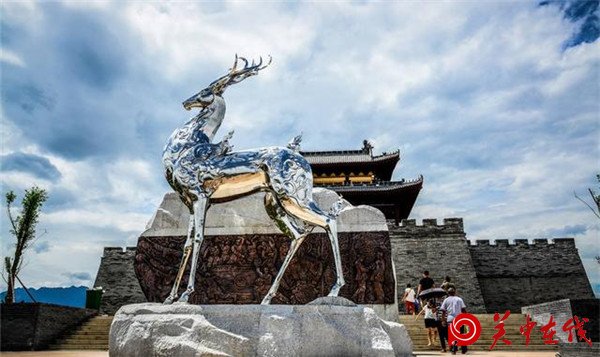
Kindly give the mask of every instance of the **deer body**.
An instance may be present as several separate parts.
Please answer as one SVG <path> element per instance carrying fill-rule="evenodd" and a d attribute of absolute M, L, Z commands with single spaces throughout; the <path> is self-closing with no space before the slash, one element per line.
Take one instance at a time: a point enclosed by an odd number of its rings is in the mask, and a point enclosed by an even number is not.
<path fill-rule="evenodd" d="M 191 271 L 187 289 L 177 301 L 186 302 L 193 290 L 199 250 L 204 236 L 204 223 L 206 211 L 211 204 L 228 201 L 260 191 L 265 191 L 265 209 L 269 215 L 292 241 L 288 254 L 262 304 L 268 304 L 276 293 L 280 280 L 298 247 L 315 226 L 324 228 L 331 241 L 336 267 L 337 279 L 329 295 L 336 296 L 344 284 L 337 235 L 336 217 L 339 212 L 339 207 L 328 213 L 323 212 L 312 200 L 312 172 L 309 164 L 297 151 L 299 139 L 287 148 L 271 147 L 232 152 L 229 143 L 232 131 L 219 143 L 213 145 L 212 141 L 222 122 L 226 111 L 222 94 L 225 88 L 257 73 L 266 66 L 261 67 L 262 60 L 256 65 L 248 66 L 246 59 L 240 58 L 245 64 L 244 68 L 237 70 L 238 57 L 228 74 L 216 80 L 203 90 L 183 103 L 186 109 L 201 107 L 200 113 L 172 133 L 163 151 L 163 162 L 167 180 L 190 211 L 190 222 L 183 257 L 175 283 L 165 303 L 170 303 L 176 300 L 180 282 L 188 260 L 192 256 Z"/>

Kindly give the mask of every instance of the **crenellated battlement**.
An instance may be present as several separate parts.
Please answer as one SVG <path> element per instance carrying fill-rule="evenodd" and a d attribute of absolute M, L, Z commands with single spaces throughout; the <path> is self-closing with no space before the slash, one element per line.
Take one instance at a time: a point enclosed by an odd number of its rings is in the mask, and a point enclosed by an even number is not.
<path fill-rule="evenodd" d="M 524 248 L 534 247 L 538 248 L 551 246 L 569 248 L 575 248 L 575 238 L 555 238 L 553 239 L 535 239 L 531 242 L 527 239 L 517 239 L 511 240 L 507 239 L 487 240 L 481 240 L 471 241 L 471 246 L 493 246 L 498 248 L 509 247 L 526 247 Z"/>
<path fill-rule="evenodd" d="M 408 282 L 416 288 L 424 270 L 428 270 L 432 278 L 439 284 L 446 275 L 450 275 L 457 286 L 460 286 L 462 297 L 469 301 L 469 309 L 473 312 L 485 312 L 485 306 L 481 291 L 471 259 L 468 242 L 464 230 L 462 218 L 445 218 L 440 222 L 436 219 L 423 219 L 420 225 L 415 219 L 403 220 L 400 225 L 389 224 L 389 229 L 398 284 L 399 287 L 405 287 Z M 398 289 L 400 299 L 404 289 Z M 455 265 L 454 262 L 461 262 Z"/>
<path fill-rule="evenodd" d="M 573 238 L 538 239 L 531 240 L 525 239 L 497 239 L 493 241 L 487 240 L 477 240 L 469 246 L 471 256 L 484 297 L 487 311 L 496 311 L 507 309 L 518 311 L 521 306 L 560 299 L 566 296 L 581 298 L 593 297 L 593 293 L 580 258 Z"/>
<path fill-rule="evenodd" d="M 585 298 L 594 296 L 573 238 L 537 239 L 510 239 L 503 237 L 493 240 L 468 240 L 464 231 L 463 220 L 459 218 L 446 218 L 440 222 L 435 219 L 423 219 L 420 224 L 415 219 L 404 220 L 400 225 L 388 224 L 399 284 L 411 283 L 416 286 L 423 270 L 429 270 L 434 281 L 441 281 L 445 275 L 449 275 L 461 290 L 463 297 L 469 300 L 475 311 L 499 311 L 507 308 L 518 312 L 521 306 L 560 296 L 574 296 Z M 544 295 L 539 295 L 539 291 L 544 291 Z M 457 264 L 447 262 L 462 262 Z"/>
<path fill-rule="evenodd" d="M 453 236 L 465 237 L 464 227 L 462 218 L 444 218 L 442 224 L 439 224 L 437 219 L 423 219 L 421 224 L 417 224 L 416 220 L 412 219 L 403 220 L 400 225 L 389 224 L 389 229 L 390 233 L 394 238 L 411 237 L 430 237 Z"/>
<path fill-rule="evenodd" d="M 114 314 L 118 308 L 125 304 L 147 302 L 144 296 L 134 272 L 133 265 L 136 252 L 136 247 L 105 247 L 103 253 L 94 285 L 94 287 L 102 287 L 104 291 L 100 309 L 100 313 L 110 314 Z"/>
<path fill-rule="evenodd" d="M 104 247 L 103 256 L 102 255 L 103 258 L 114 257 L 118 258 L 119 257 L 124 257 L 132 255 L 130 254 L 135 254 L 136 248 L 137 247 L 131 246 L 129 247 Z"/>

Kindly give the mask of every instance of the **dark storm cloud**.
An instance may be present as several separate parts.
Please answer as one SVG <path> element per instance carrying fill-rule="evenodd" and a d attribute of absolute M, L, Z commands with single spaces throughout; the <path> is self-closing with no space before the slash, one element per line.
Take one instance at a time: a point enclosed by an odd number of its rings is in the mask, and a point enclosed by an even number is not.
<path fill-rule="evenodd" d="M 78 160 L 96 156 L 113 157 L 120 154 L 125 148 L 144 147 L 144 138 L 136 137 L 134 115 L 136 107 L 140 104 L 134 100 L 138 84 L 130 81 L 124 85 L 118 85 L 132 76 L 130 58 L 135 50 L 124 45 L 127 33 L 118 19 L 108 21 L 102 12 L 86 11 L 68 8 L 56 3 L 42 5 L 44 15 L 33 25 L 23 22 L 5 23 L 9 20 L 3 19 L 3 28 L 12 29 L 6 36 L 10 38 L 2 45 L 8 45 L 11 51 L 20 54 L 25 66 L 11 66 L 9 70 L 3 71 L 2 102 L 7 118 L 24 133 L 27 140 L 40 145 L 42 149 L 66 158 Z M 18 41 L 9 39 L 18 35 Z"/>
<path fill-rule="evenodd" d="M 31 83 L 24 83 L 14 86 L 2 87 L 2 96 L 5 102 L 13 104 L 25 113 L 29 115 L 28 117 L 22 119 L 26 120 L 38 110 L 43 109 L 50 112 L 53 108 L 56 100 L 48 94 L 42 89 Z"/>
<path fill-rule="evenodd" d="M 0 156 L 0 170 L 5 171 L 15 171 L 28 173 L 40 178 L 52 181 L 57 181 L 61 176 L 60 171 L 45 157 L 20 152 L 16 152 L 6 155 Z"/>
<path fill-rule="evenodd" d="M 77 28 L 77 31 L 61 31 L 56 35 L 57 49 L 61 55 L 66 71 L 83 84 L 104 91 L 110 90 L 127 72 L 127 56 L 123 47 L 117 31 L 110 31 L 105 21 L 101 25 L 100 20 L 92 16 L 69 16 L 64 28 Z"/>
<path fill-rule="evenodd" d="M 552 237 L 572 237 L 576 236 L 583 235 L 587 232 L 588 228 L 587 226 L 579 224 L 580 225 L 568 225 L 558 229 L 549 230 L 548 235 Z"/>

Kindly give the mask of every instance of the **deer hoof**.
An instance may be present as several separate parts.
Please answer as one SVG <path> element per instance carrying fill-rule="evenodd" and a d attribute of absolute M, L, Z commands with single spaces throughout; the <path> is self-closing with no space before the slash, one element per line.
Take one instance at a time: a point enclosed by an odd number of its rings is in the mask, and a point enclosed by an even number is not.
<path fill-rule="evenodd" d="M 330 297 L 337 297 L 342 286 L 342 284 L 340 284 L 336 283 L 333 287 L 329 294 L 327 295 Z"/>
<path fill-rule="evenodd" d="M 175 298 L 176 297 L 169 296 L 163 303 L 163 305 L 171 305 L 173 302 Z"/>
<path fill-rule="evenodd" d="M 193 288 L 192 290 L 189 290 L 189 289 L 185 291 L 178 300 L 178 302 L 185 303 L 187 303 L 192 292 L 193 292 Z"/>
<path fill-rule="evenodd" d="M 261 303 L 261 305 L 270 305 L 271 301 L 271 300 L 273 296 L 269 294 L 267 294 L 263 299 Z"/>

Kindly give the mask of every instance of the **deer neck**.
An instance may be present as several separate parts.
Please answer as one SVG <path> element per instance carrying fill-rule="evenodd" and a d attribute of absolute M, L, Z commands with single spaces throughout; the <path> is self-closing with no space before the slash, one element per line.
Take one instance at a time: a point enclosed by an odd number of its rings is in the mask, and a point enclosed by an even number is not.
<path fill-rule="evenodd" d="M 221 125 L 225 115 L 226 108 L 224 99 L 220 96 L 216 96 L 212 104 L 207 108 L 208 112 L 203 117 L 199 118 L 198 123 L 200 125 L 200 129 L 208 138 L 210 143 Z"/>

